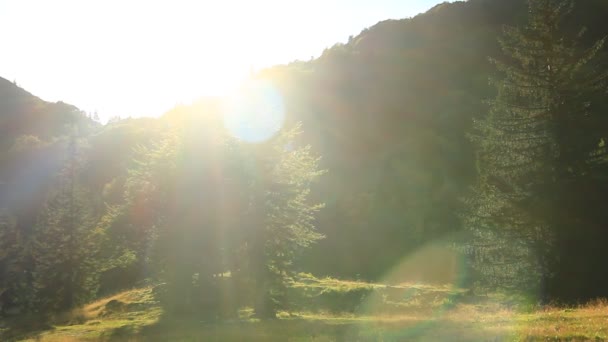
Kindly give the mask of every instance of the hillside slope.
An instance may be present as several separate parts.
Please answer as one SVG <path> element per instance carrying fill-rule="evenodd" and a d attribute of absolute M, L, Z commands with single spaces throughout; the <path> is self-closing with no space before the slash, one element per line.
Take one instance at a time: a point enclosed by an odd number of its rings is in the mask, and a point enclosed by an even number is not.
<path fill-rule="evenodd" d="M 59 136 L 67 132 L 66 125 L 72 123 L 72 120 L 79 125 L 81 129 L 96 125 L 88 118 L 76 107 L 62 102 L 53 103 L 44 101 L 23 89 L 12 82 L 0 77 L 0 147 L 9 145 L 17 137 L 24 134 L 36 136 L 44 140 L 48 140 L 52 137 Z"/>
<path fill-rule="evenodd" d="M 303 121 L 303 140 L 322 156 L 322 167 L 329 171 L 311 193 L 327 205 L 315 224 L 327 238 L 308 252 L 297 266 L 302 270 L 320 274 L 377 281 L 382 279 L 392 268 L 414 251 L 429 243 L 452 242 L 462 234 L 459 217 L 463 197 L 476 177 L 474 151 L 467 138 L 473 118 L 486 114 L 485 100 L 492 98 L 494 91 L 488 84 L 488 77 L 496 76 L 487 56 L 501 56 L 497 40 L 503 26 L 523 22 L 526 13 L 524 0 L 472 0 L 439 5 L 415 18 L 383 21 L 363 31 L 345 44 L 338 44 L 326 50 L 318 59 L 269 68 L 257 76 L 270 80 L 281 90 L 287 109 L 287 125 Z M 0 77 L 0 208 L 9 206 L 23 232 L 32 229 L 52 176 L 65 159 L 65 146 L 53 143 L 71 130 L 67 124 L 76 122 L 88 139 L 86 183 L 97 195 L 97 212 L 103 212 L 105 203 L 118 203 L 124 194 L 123 184 L 133 161 L 133 147 L 153 143 L 168 130 L 168 121 L 181 119 L 176 113 L 157 119 L 122 120 L 99 129 L 76 108 L 61 102 L 47 103 Z M 580 188 L 567 211 L 570 233 L 560 240 L 564 263 L 557 270 L 556 284 L 574 300 L 608 295 L 608 270 L 602 257 L 608 238 L 608 215 L 602 205 L 608 200 L 608 182 L 592 180 Z M 581 43 L 583 47 L 608 33 L 604 18 L 608 16 L 608 6 L 605 0 L 587 0 L 579 2 L 563 34 L 575 35 L 583 24 L 589 28 Z M 193 118 L 209 108 L 193 105 L 180 108 Z M 607 112 L 608 102 L 600 98 L 596 109 Z M 608 142 L 608 119 L 602 126 Z M 193 134 L 200 134 L 199 126 L 192 124 Z M 605 49 L 602 53 L 603 61 L 608 65 Z M 115 278 L 105 284 L 116 285 Z M 117 289 L 101 286 L 108 291 Z"/>
<path fill-rule="evenodd" d="M 309 255 L 302 268 L 325 274 L 360 275 L 374 279 L 382 276 L 395 262 L 423 244 L 458 234 L 460 230 L 458 214 L 462 204 L 461 199 L 475 178 L 474 151 L 467 138 L 473 118 L 487 114 L 485 101 L 494 97 L 494 90 L 488 83 L 488 78 L 498 76 L 487 57 L 502 57 L 498 42 L 503 26 L 521 23 L 527 18 L 525 0 L 471 0 L 437 5 L 428 12 L 409 19 L 383 21 L 365 30 L 345 44 L 338 44 L 328 49 L 316 60 L 279 66 L 263 71 L 260 77 L 271 79 L 284 93 L 291 121 L 303 121 L 306 139 L 323 157 L 323 166 L 329 170 L 316 192 L 328 204 L 319 221 L 319 227 L 326 236 Z M 579 1 L 564 29 L 564 35 L 574 36 L 585 25 L 588 30 L 581 40 L 582 47 L 608 34 L 608 26 L 602 18 L 608 16 L 608 5 L 604 0 Z M 592 233 L 593 240 L 577 245 L 585 261 L 577 261 L 570 272 L 586 264 L 583 277 L 590 276 L 599 265 L 592 266 L 608 236 Z M 584 217 L 586 229 L 597 230 L 607 222 L 604 216 L 572 208 L 572 217 Z M 597 99 L 596 110 L 605 111 L 608 105 L 603 99 Z M 602 209 L 590 204 L 589 208 L 599 213 Z M 608 65 L 605 48 L 601 58 Z M 596 184 L 589 188 L 604 188 Z M 597 198 L 591 203 L 602 203 Z"/>

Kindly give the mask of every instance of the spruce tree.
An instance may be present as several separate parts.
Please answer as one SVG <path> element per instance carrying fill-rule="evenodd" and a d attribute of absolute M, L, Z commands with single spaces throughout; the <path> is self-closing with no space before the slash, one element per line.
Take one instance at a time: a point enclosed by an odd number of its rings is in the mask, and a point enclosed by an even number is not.
<path fill-rule="evenodd" d="M 26 308 L 29 299 L 27 291 L 27 275 L 25 265 L 26 242 L 17 229 L 14 218 L 10 215 L 6 209 L 0 208 L 0 316 L 7 312 L 15 309 L 20 311 Z"/>
<path fill-rule="evenodd" d="M 78 180 L 82 162 L 77 150 L 77 138 L 74 132 L 67 140 L 67 156 L 65 166 L 56 177 L 55 184 L 49 194 L 39 217 L 32 243 L 32 256 L 34 264 L 33 280 L 34 290 L 34 309 L 39 312 L 48 313 L 70 309 L 90 299 L 96 291 L 98 275 L 96 268 L 98 247 L 101 240 L 102 232 L 95 229 L 90 200 L 90 195 Z"/>
<path fill-rule="evenodd" d="M 287 288 L 293 276 L 292 264 L 302 250 L 323 237 L 314 228 L 316 213 L 324 206 L 320 203 L 312 203 L 309 197 L 311 184 L 325 172 L 319 169 L 319 158 L 314 156 L 310 146 L 296 147 L 296 139 L 301 132 L 298 125 L 293 129 L 284 131 L 265 148 L 259 151 L 260 155 L 257 159 L 258 166 L 251 178 L 249 210 L 246 211 L 246 223 L 244 233 L 249 237 L 247 241 L 248 251 L 247 256 L 255 290 L 254 308 L 257 316 L 261 318 L 275 318 L 277 310 L 286 308 L 289 304 L 287 297 Z"/>
<path fill-rule="evenodd" d="M 265 318 L 275 317 L 277 310 L 286 305 L 286 293 L 292 273 L 292 263 L 301 250 L 322 237 L 314 228 L 315 215 L 322 206 L 309 201 L 310 185 L 322 172 L 318 170 L 318 160 L 308 147 L 294 147 L 299 129 L 289 130 L 263 143 L 249 144 L 228 135 L 223 128 L 208 123 L 202 135 L 200 126 L 190 135 L 188 127 L 177 127 L 151 148 L 139 148 L 136 164 L 130 171 L 126 184 L 125 199 L 114 219 L 130 221 L 124 228 L 143 234 L 133 234 L 131 246 L 141 260 L 153 270 L 152 276 L 166 284 L 159 291 L 160 299 L 167 312 L 194 314 L 212 319 L 236 315 L 238 306 L 253 306 L 257 316 Z"/>
<path fill-rule="evenodd" d="M 554 261 L 553 242 L 555 238 L 556 188 L 564 179 L 586 173 L 589 166 L 589 157 L 597 147 L 598 139 L 589 133 L 593 121 L 589 100 L 602 87 L 605 77 L 593 68 L 594 58 L 603 45 L 603 39 L 587 50 L 581 50 L 574 40 L 563 37 L 559 25 L 572 8 L 572 1 L 530 0 L 527 24 L 522 28 L 508 27 L 499 41 L 506 58 L 491 60 L 504 77 L 492 83 L 497 87 L 497 96 L 490 104 L 490 114 L 485 118 L 475 122 L 476 132 L 471 138 L 477 147 L 478 182 L 469 201 L 469 210 L 464 223 L 473 238 L 467 249 L 473 256 L 478 278 L 484 286 L 492 288 L 511 288 L 521 290 L 537 288 L 549 274 L 547 266 Z"/>

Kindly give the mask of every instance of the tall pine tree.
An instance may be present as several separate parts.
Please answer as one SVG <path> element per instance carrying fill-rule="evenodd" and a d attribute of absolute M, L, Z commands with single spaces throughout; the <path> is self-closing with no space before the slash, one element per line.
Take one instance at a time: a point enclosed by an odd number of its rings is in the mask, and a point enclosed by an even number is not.
<path fill-rule="evenodd" d="M 27 280 L 26 266 L 25 262 L 26 258 L 26 245 L 25 240 L 16 227 L 15 220 L 6 209 L 0 208 L 0 316 L 13 310 L 22 311 L 28 303 Z"/>
<path fill-rule="evenodd" d="M 465 225 L 473 238 L 467 249 L 473 256 L 478 278 L 483 286 L 492 288 L 537 289 L 549 275 L 549 265 L 554 262 L 555 215 L 558 208 L 556 200 L 556 187 L 567 179 L 588 172 L 591 155 L 598 149 L 598 137 L 590 134 L 593 117 L 589 99 L 602 88 L 605 77 L 594 68 L 594 58 L 603 45 L 603 39 L 587 50 L 581 50 L 574 40 L 563 37 L 559 25 L 572 8 L 573 1 L 529 0 L 528 23 L 522 28 L 507 27 L 500 41 L 506 59 L 492 61 L 505 77 L 492 83 L 497 87 L 497 97 L 490 103 L 491 109 L 487 117 L 475 123 L 476 133 L 471 139 L 477 144 L 478 182 L 469 201 L 469 210 L 465 219 Z"/>
<path fill-rule="evenodd" d="M 32 242 L 32 256 L 34 263 L 33 281 L 34 291 L 34 310 L 41 312 L 54 312 L 70 309 L 90 299 L 96 291 L 98 273 L 96 269 L 96 256 L 102 235 L 100 230 L 95 230 L 89 194 L 79 181 L 79 173 L 82 166 L 82 160 L 78 153 L 76 132 L 74 130 L 67 140 L 67 156 L 65 165 L 56 178 L 56 183 L 49 194 L 39 219 Z"/>
<path fill-rule="evenodd" d="M 244 214 L 244 232 L 248 265 L 245 270 L 250 276 L 254 289 L 254 307 L 256 315 L 261 318 L 275 318 L 277 310 L 288 308 L 287 288 L 293 274 L 292 264 L 302 250 L 323 237 L 316 231 L 314 226 L 316 214 L 324 205 L 319 203 L 312 203 L 309 197 L 311 184 L 325 172 L 319 169 L 319 158 L 314 156 L 310 146 L 296 147 L 296 138 L 301 133 L 300 126 L 283 132 L 266 146 L 257 151 L 258 155 L 255 161 L 256 167 L 247 168 L 253 172 L 244 178 L 249 182 L 248 190 L 249 194 L 248 208 Z"/>
<path fill-rule="evenodd" d="M 123 225 L 125 230 L 132 230 L 131 239 L 140 242 L 131 244 L 143 266 L 153 271 L 150 275 L 166 283 L 159 291 L 159 298 L 168 312 L 203 315 L 210 319 L 236 315 L 238 306 L 253 306 L 258 316 L 265 318 L 274 317 L 278 309 L 286 305 L 286 291 L 292 272 L 292 263 L 301 250 L 322 237 L 314 228 L 315 215 L 321 206 L 310 202 L 309 196 L 311 183 L 322 173 L 318 169 L 318 160 L 308 147 L 295 147 L 298 129 L 286 131 L 264 143 L 250 144 L 232 137 L 210 116 L 204 124 L 178 125 L 153 147 L 139 149 L 136 164 L 127 180 L 124 202 L 115 218 L 130 222 Z"/>

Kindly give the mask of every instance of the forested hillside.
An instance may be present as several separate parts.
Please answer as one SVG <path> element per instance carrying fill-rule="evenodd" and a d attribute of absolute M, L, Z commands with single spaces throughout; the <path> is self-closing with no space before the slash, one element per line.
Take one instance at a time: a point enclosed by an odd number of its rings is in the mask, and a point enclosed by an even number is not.
<path fill-rule="evenodd" d="M 377 279 L 402 257 L 421 245 L 461 231 L 462 200 L 476 180 L 475 151 L 467 135 L 472 132 L 473 118 L 483 118 L 489 111 L 488 103 L 495 95 L 496 89 L 488 80 L 501 77 L 489 58 L 504 58 L 498 40 L 505 25 L 520 25 L 526 22 L 527 1 L 472 1 L 446 3 L 412 19 L 385 21 L 365 30 L 345 44 L 339 44 L 325 51 L 319 59 L 309 62 L 299 62 L 266 70 L 263 75 L 279 84 L 285 95 L 294 120 L 302 120 L 307 137 L 323 157 L 322 166 L 331 171 L 320 181 L 319 194 L 328 205 L 320 217 L 319 228 L 327 236 L 307 254 L 304 267 L 321 273 Z M 558 266 L 556 280 L 569 289 L 554 289 L 558 293 L 580 296 L 593 288 L 601 292 L 608 276 L 602 271 L 600 254 L 607 237 L 605 227 L 607 221 L 603 208 L 605 183 L 599 177 L 570 185 L 571 189 L 560 195 L 566 202 L 560 211 L 568 225 L 560 243 L 562 263 Z M 587 29 L 578 41 L 581 49 L 590 48 L 594 42 L 608 35 L 608 27 L 602 17 L 608 10 L 608 3 L 601 1 L 580 1 L 564 20 L 560 33 L 575 38 L 583 26 Z M 607 123 L 605 94 L 599 94 L 592 106 L 597 115 L 595 143 L 605 140 Z M 597 57 L 599 71 L 607 70 L 607 50 L 601 49 Z M 576 284 L 568 284 L 574 277 Z"/>
<path fill-rule="evenodd" d="M 240 307 L 250 306 L 259 318 L 274 318 L 280 310 L 288 309 L 296 272 L 369 281 L 444 283 L 483 292 L 500 290 L 530 292 L 541 301 L 575 302 L 608 296 L 608 272 L 604 250 L 608 240 L 608 179 L 606 142 L 608 138 L 608 48 L 604 40 L 608 33 L 608 1 L 583 0 L 562 7 L 552 0 L 473 0 L 441 4 L 414 18 L 383 21 L 324 51 L 319 58 L 267 68 L 252 76 L 239 95 L 244 106 L 230 105 L 225 98 L 208 98 L 177 107 L 159 118 L 115 119 L 103 126 L 72 105 L 45 102 L 0 77 L 0 315 L 33 314 L 45 316 L 73 308 L 99 296 L 153 282 L 157 297 L 166 313 L 197 314 L 216 319 L 235 318 Z M 232 121 L 232 114 L 262 102 L 264 110 L 286 113 L 277 127 L 248 118 L 262 129 L 271 129 L 271 134 L 258 136 Z M 419 272 L 410 267 L 398 279 L 391 276 L 412 256 L 430 268 Z M 435 259 L 419 251 L 443 251 Z M 458 275 L 444 273 L 456 268 Z"/>

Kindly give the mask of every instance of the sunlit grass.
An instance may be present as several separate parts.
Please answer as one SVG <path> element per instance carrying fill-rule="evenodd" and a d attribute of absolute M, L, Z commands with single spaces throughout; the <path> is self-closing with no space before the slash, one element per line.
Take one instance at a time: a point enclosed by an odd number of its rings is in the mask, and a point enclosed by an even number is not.
<path fill-rule="evenodd" d="M 20 339 L 27 341 L 83 341 L 112 340 L 123 335 L 136 335 L 143 327 L 153 324 L 158 321 L 162 311 L 155 300 L 153 294 L 152 287 L 144 287 L 118 293 L 95 301 L 81 308 L 62 315 L 58 315 L 52 319 L 52 327 L 48 330 L 23 334 Z"/>
<path fill-rule="evenodd" d="M 38 341 L 95 341 L 99 340 L 152 341 L 199 341 L 203 340 L 240 341 L 350 341 L 451 340 L 475 341 L 480 340 L 598 340 L 608 339 L 608 301 L 597 301 L 580 307 L 544 307 L 535 309 L 497 302 L 494 297 L 461 300 L 442 311 L 432 310 L 441 304 L 420 302 L 416 305 L 400 303 L 386 304 L 390 305 L 403 304 L 388 312 L 366 312 L 362 310 L 354 312 L 333 312 L 326 310 L 283 311 L 279 315 L 279 320 L 263 321 L 251 319 L 251 309 L 245 307 L 241 312 L 240 319 L 214 323 L 201 321 L 195 317 L 161 318 L 162 311 L 155 300 L 151 286 L 127 291 L 95 301 L 71 313 L 76 319 L 67 319 L 65 324 L 56 324 L 52 329 L 21 336 L 21 340 Z M 387 290 L 388 286 L 357 281 L 343 281 L 331 278 L 320 279 L 304 274 L 292 285 L 299 290 L 308 287 L 316 290 L 350 292 L 362 290 L 380 291 Z M 446 287 L 425 285 L 416 287 L 418 291 L 426 291 L 419 301 L 433 298 L 432 292 L 449 291 Z M 410 286 L 402 283 L 403 288 Z M 426 305 L 429 309 L 421 310 Z"/>

